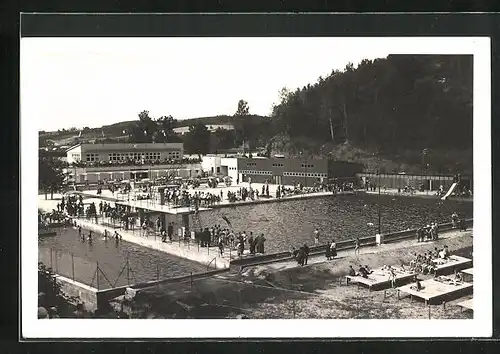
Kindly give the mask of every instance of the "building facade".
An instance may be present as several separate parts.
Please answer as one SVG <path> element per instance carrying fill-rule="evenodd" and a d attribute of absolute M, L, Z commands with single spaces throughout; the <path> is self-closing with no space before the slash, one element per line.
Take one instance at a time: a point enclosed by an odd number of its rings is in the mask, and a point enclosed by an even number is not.
<path fill-rule="evenodd" d="M 195 177 L 201 175 L 201 164 L 179 164 L 183 157 L 183 143 L 120 143 L 102 144 L 81 144 L 71 147 L 66 151 L 67 161 L 70 166 L 66 171 L 69 175 L 69 181 L 76 183 L 95 183 L 112 180 L 122 180 L 126 179 L 135 180 L 146 178 L 154 179 L 162 176 Z"/>
<path fill-rule="evenodd" d="M 81 144 L 71 147 L 66 151 L 67 157 L 67 161 L 70 165 L 74 162 L 104 162 L 117 163 L 130 160 L 139 162 L 148 161 L 182 160 L 183 156 L 183 143 L 99 143 L 97 144 Z"/>
<path fill-rule="evenodd" d="M 455 181 L 455 176 L 451 175 L 434 175 L 430 174 L 426 175 L 383 173 L 378 174 L 376 173 L 363 172 L 356 175 L 362 180 L 362 183 L 370 183 L 378 187 L 393 189 L 403 188 L 409 186 L 418 190 L 436 191 L 442 187 L 444 190 L 448 190 Z M 461 176 L 461 184 L 472 191 L 473 189 L 473 181 L 472 176 Z"/>
<path fill-rule="evenodd" d="M 311 186 L 318 182 L 326 182 L 329 178 L 342 177 L 354 177 L 356 172 L 361 172 L 363 167 L 362 165 L 339 161 L 335 161 L 326 159 L 309 159 L 305 158 L 301 159 L 287 158 L 245 158 L 237 157 L 235 158 L 221 158 L 220 162 L 221 168 L 221 174 L 230 176 L 234 182 L 246 182 L 250 181 L 258 183 L 266 183 L 286 185 L 295 185 L 300 183 L 306 186 Z"/>

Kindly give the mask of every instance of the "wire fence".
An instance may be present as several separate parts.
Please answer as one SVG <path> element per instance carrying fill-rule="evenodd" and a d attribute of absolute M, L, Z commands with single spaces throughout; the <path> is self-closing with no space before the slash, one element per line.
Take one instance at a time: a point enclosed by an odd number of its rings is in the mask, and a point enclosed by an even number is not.
<path fill-rule="evenodd" d="M 119 263 L 113 260 L 107 261 L 93 261 L 66 251 L 50 248 L 39 248 L 39 262 L 50 268 L 56 274 L 67 278 L 101 290 L 124 286 L 128 286 L 148 282 L 155 282 L 180 276 L 184 276 L 205 271 L 202 267 L 197 271 L 191 268 L 172 263 L 165 263 L 165 259 L 155 259 L 152 257 L 142 259 L 132 258 L 128 256 Z"/>

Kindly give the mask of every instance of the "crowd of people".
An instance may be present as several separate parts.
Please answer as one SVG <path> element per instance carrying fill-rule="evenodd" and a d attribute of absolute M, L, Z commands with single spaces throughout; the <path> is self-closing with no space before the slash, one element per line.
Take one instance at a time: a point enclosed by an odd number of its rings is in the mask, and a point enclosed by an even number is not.
<path fill-rule="evenodd" d="M 416 230 L 417 242 L 432 241 L 436 241 L 438 238 L 438 226 L 437 222 L 432 222 L 434 223 L 428 224 L 424 227 L 420 227 Z"/>
<path fill-rule="evenodd" d="M 183 158 L 182 160 L 178 159 L 166 158 L 162 160 L 156 159 L 158 160 L 146 159 L 142 160 L 129 159 L 125 159 L 117 161 L 107 161 L 105 160 L 88 162 L 90 161 L 76 161 L 72 163 L 67 165 L 67 167 L 88 167 L 111 166 L 117 166 L 115 165 L 124 166 L 139 166 L 162 165 L 173 165 L 182 164 L 199 163 L 202 161 L 198 158 Z"/>
<path fill-rule="evenodd" d="M 445 261 L 449 259 L 450 255 L 448 248 L 449 247 L 445 245 L 440 251 L 436 246 L 433 251 L 424 252 L 423 254 L 417 254 L 415 251 L 413 254 L 413 258 L 410 262 L 410 270 L 418 273 L 427 274 L 436 274 L 437 267 L 436 266 L 436 260 L 440 259 Z"/>
<path fill-rule="evenodd" d="M 248 233 L 245 231 L 236 233 L 228 228 L 224 228 L 219 225 L 215 225 L 212 227 L 206 227 L 201 231 L 195 232 L 195 236 L 199 241 L 201 247 L 209 247 L 215 245 L 219 248 L 219 253 L 222 257 L 224 253 L 224 249 L 228 247 L 236 250 L 238 256 L 243 256 L 246 247 L 248 247 L 250 255 L 254 255 L 257 253 L 263 254 L 265 252 L 264 247 L 266 239 L 263 233 L 259 235 L 254 236 L 253 232 Z"/>

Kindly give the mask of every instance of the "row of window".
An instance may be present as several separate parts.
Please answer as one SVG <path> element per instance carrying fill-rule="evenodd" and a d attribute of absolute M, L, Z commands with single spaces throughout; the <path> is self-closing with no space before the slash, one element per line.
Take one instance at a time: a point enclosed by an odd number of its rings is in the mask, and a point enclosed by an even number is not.
<path fill-rule="evenodd" d="M 273 163 L 272 166 L 275 167 L 282 167 L 285 166 L 281 163 Z"/>
<path fill-rule="evenodd" d="M 118 161 L 130 159 L 135 160 L 161 160 L 161 152 L 145 152 L 139 153 L 135 152 L 133 153 L 112 153 L 108 154 L 109 161 Z M 173 152 L 168 152 L 169 158 L 180 158 L 180 152 L 178 151 Z"/>
<path fill-rule="evenodd" d="M 307 174 L 307 177 L 327 177 L 327 174 L 325 173 L 306 173 L 308 174 L 301 172 L 285 172 L 284 171 L 283 176 L 304 177 L 306 177 Z"/>
<path fill-rule="evenodd" d="M 244 174 L 255 175 L 272 175 L 272 172 L 268 171 L 263 171 L 245 170 L 240 170 L 240 173 Z"/>
<path fill-rule="evenodd" d="M 381 175 L 373 174 L 361 174 L 357 176 L 375 179 L 382 178 L 396 179 L 417 180 L 441 180 L 446 181 L 453 180 L 453 177 L 449 176 L 428 176 L 422 175 L 424 176 L 414 175 L 408 175 L 402 174 L 398 175 L 392 174 L 379 174 Z"/>
<path fill-rule="evenodd" d="M 301 167 L 304 168 L 312 168 L 315 166 L 311 164 L 301 164 Z"/>
<path fill-rule="evenodd" d="M 72 155 L 71 155 L 74 160 L 80 160 L 81 158 L 81 157 L 80 153 L 72 153 Z"/>
<path fill-rule="evenodd" d="M 237 170 L 237 168 L 235 167 L 229 167 L 229 170 Z"/>
<path fill-rule="evenodd" d="M 253 162 L 249 162 L 248 161 L 247 166 L 256 166 L 256 163 L 255 162 L 251 163 Z"/>

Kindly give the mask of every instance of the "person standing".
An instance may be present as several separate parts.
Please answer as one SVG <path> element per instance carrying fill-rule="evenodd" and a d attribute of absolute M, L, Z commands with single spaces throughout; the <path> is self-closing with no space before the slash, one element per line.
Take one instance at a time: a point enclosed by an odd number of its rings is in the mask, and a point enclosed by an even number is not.
<path fill-rule="evenodd" d="M 250 234 L 248 238 L 248 242 L 250 251 L 250 254 L 254 255 L 255 253 L 255 245 L 254 241 L 253 232 L 250 232 Z"/>
<path fill-rule="evenodd" d="M 315 245 L 319 245 L 319 240 L 320 234 L 318 229 L 316 228 L 314 232 L 314 243 Z"/>
<path fill-rule="evenodd" d="M 221 257 L 223 256 L 224 250 L 224 245 L 223 238 L 224 237 L 220 236 L 218 242 L 219 252 Z"/>
<path fill-rule="evenodd" d="M 360 249 L 359 251 L 360 243 L 359 237 L 356 237 L 354 245 L 355 246 L 354 249 L 354 253 L 355 255 L 359 255 Z"/>
<path fill-rule="evenodd" d="M 173 224 L 171 221 L 168 225 L 167 230 L 167 232 L 169 240 L 170 241 L 174 240 L 173 239 Z"/>
<path fill-rule="evenodd" d="M 336 243 L 334 239 L 332 239 L 332 240 L 329 247 L 330 251 L 330 255 L 329 253 L 330 259 L 336 258 L 335 257 L 337 256 Z"/>
<path fill-rule="evenodd" d="M 303 247 L 304 247 L 304 263 L 306 266 L 308 262 L 308 258 L 310 250 L 306 242 Z"/>
<path fill-rule="evenodd" d="M 158 216 L 156 222 L 157 231 L 161 231 L 161 221 L 160 216 Z"/>

